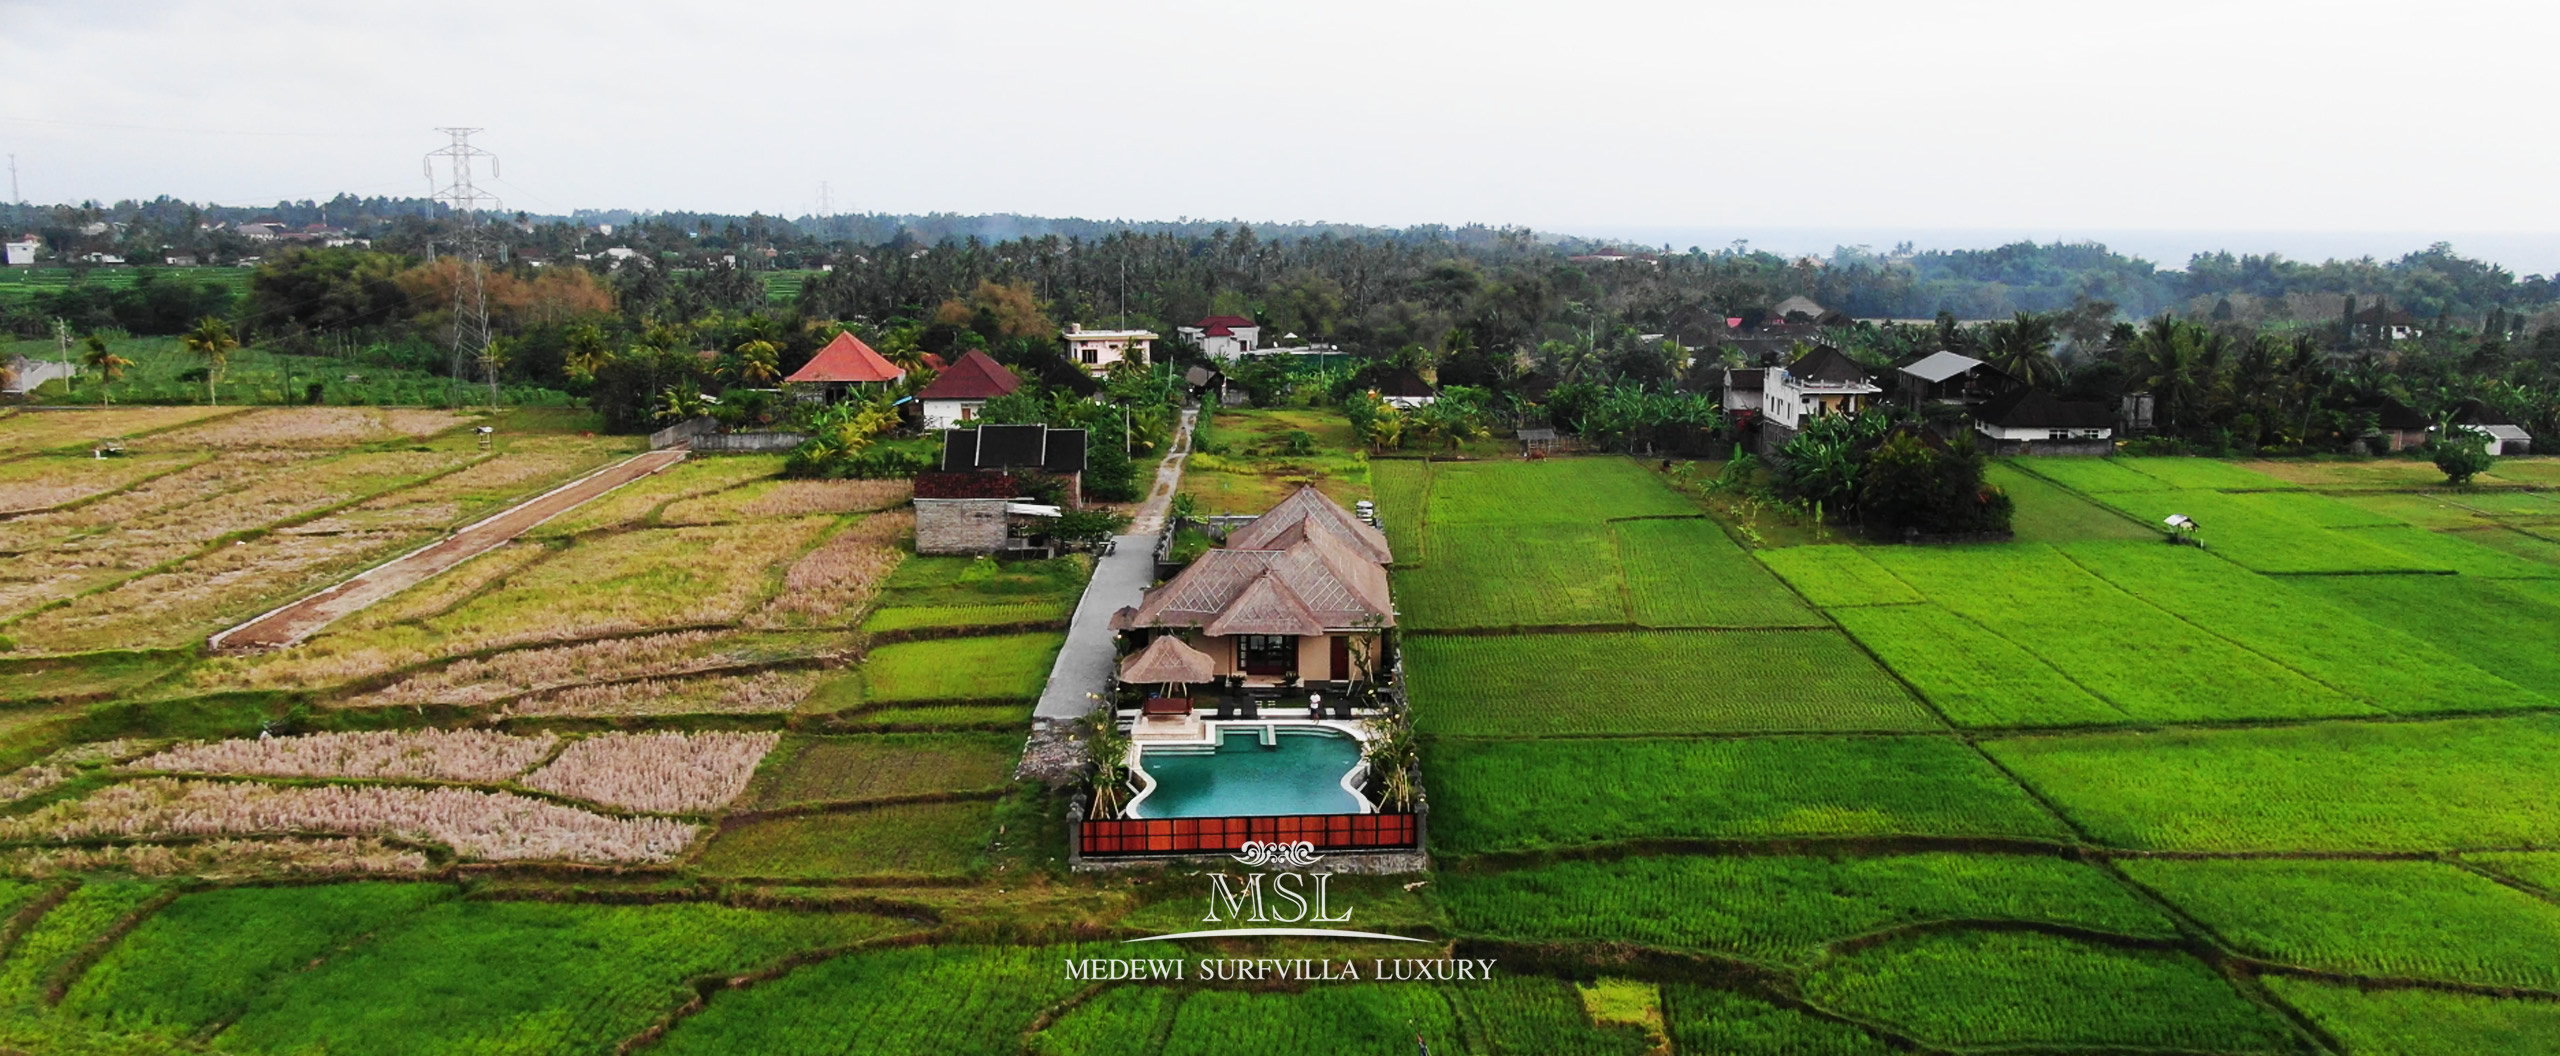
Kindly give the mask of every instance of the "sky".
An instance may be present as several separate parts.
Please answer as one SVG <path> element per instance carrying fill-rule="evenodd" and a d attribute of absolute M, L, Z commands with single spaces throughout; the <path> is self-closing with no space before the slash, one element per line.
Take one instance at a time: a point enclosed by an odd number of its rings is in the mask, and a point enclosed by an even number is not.
<path fill-rule="evenodd" d="M 1888 246 L 1898 237 L 2243 231 L 2240 249 L 2302 233 L 2357 233 L 2405 251 L 2439 239 L 2538 246 L 2519 270 L 2560 271 L 2560 225 L 2548 188 L 2560 156 L 2535 47 L 2560 36 L 2560 5 L 2474 2 L 1863 2 L 1183 2 L 448 2 L 400 5 L 329 0 L 0 0 L 0 148 L 15 154 L 26 201 L 172 196 L 230 204 L 426 191 L 420 156 L 443 144 L 437 126 L 472 125 L 502 167 L 488 186 L 512 208 L 817 212 L 824 196 L 834 211 L 1517 225 L 1688 246 L 1787 231 Z"/>

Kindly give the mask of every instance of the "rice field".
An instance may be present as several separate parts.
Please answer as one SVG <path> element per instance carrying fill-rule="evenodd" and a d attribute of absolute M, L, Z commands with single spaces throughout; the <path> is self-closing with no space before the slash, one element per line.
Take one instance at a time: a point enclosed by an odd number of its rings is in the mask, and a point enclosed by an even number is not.
<path fill-rule="evenodd" d="M 2288 1029 L 2275 1014 L 2249 1000 L 2209 966 L 2183 953 L 2117 947 L 2030 932 L 1943 932 L 1904 937 L 1830 962 L 1806 975 L 1805 997 L 1826 1008 L 1893 1025 L 1929 1043 L 1950 1046 L 2030 1045 L 2075 1046 L 2105 1045 L 2216 1052 L 2284 1052 L 2290 1050 Z"/>
<path fill-rule="evenodd" d="M 146 778 L 109 786 L 83 799 L 55 803 L 32 813 L 0 819 L 0 839 L 161 838 L 177 836 L 236 836 L 324 834 L 351 836 L 395 836 L 438 843 L 469 859 L 492 861 L 541 860 L 635 864 L 667 861 L 691 843 L 696 826 L 666 819 L 613 817 L 512 794 L 451 787 L 422 788 L 376 785 L 283 786 L 254 783 Z"/>
<path fill-rule="evenodd" d="M 1404 654 L 1419 728 L 1426 733 L 1475 736 L 1614 735 L 1755 731 L 1871 730 L 1906 731 L 1937 729 L 1941 724 L 1847 639 L 1835 631 L 1691 631 L 1407 637 Z"/>
<path fill-rule="evenodd" d="M 1524 941 L 1633 946 L 1724 954 L 1779 964 L 1810 964 L 1822 958 L 1835 942 L 1888 929 L 1955 920 L 2005 920 L 2071 926 L 2138 937 L 2167 938 L 2177 933 L 2169 920 L 2097 868 L 2055 857 L 1931 853 L 1843 858 L 1768 856 L 1707 857 L 1646 856 L 1604 861 L 1568 861 L 1502 872 L 1453 874 L 1436 887 L 1435 899 L 1459 933 Z"/>
<path fill-rule="evenodd" d="M 2330 723 L 2243 729 L 2197 729 L 2026 737 L 1987 742 L 1985 749 L 2053 802 L 2101 843 L 2124 848 L 2207 851 L 2442 851 L 2549 846 L 2560 842 L 2560 819 L 2546 809 L 2560 782 L 2547 760 L 2560 745 L 2560 719 L 2540 717 L 2392 723 Z"/>
<path fill-rule="evenodd" d="M 50 451 L 170 429 L 214 417 L 241 414 L 243 409 L 232 407 L 155 406 L 43 411 L 22 411 L 0 417 L 0 453 Z"/>
<path fill-rule="evenodd" d="M 1779 548 L 1760 552 L 1757 557 L 1812 602 L 1827 609 L 1861 606 L 1919 604 L 1927 599 L 1865 553 L 1864 549 L 1844 544 Z"/>
<path fill-rule="evenodd" d="M 2427 990 L 2369 990 L 2273 975 L 2266 984 L 2282 1000 L 2305 1013 L 2311 1021 L 2349 1045 L 2355 1053 L 2376 1056 L 2465 1056 L 2486 1053 L 2538 1056 L 2560 1055 L 2560 1002 L 2509 999 Z"/>
<path fill-rule="evenodd" d="M 2155 891 L 2245 954 L 2284 964 L 2360 977 L 2427 980 L 2560 992 L 2560 961 L 2551 956 L 2560 946 L 2560 906 L 2462 868 L 2441 862 L 2265 859 L 2186 860 L 2130 859 L 2121 865 L 2132 878 Z"/>
<path fill-rule="evenodd" d="M 882 876 L 922 877 L 963 875 L 973 867 L 995 834 L 994 805 L 984 802 L 964 801 L 880 805 L 856 810 L 770 818 L 726 824 L 713 837 L 694 864 L 707 875 L 787 879 Z"/>
<path fill-rule="evenodd" d="M 490 730 L 425 730 L 331 733 L 194 743 L 178 746 L 134 760 L 126 766 L 136 771 L 233 776 L 309 777 L 495 783 L 520 775 L 551 754 L 558 738 L 550 733 L 519 737 Z"/>
<path fill-rule="evenodd" d="M 2064 826 L 1970 748 L 1950 738 L 1774 736 L 1742 739 L 1435 740 L 1426 745 L 1425 770 L 1434 804 L 1433 846 L 1454 854 L 1575 848 L 1642 841 L 1917 835 L 2064 839 Z"/>
<path fill-rule="evenodd" d="M 1052 633 L 1035 633 L 897 643 L 875 648 L 866 658 L 862 668 L 868 701 L 875 703 L 1028 701 L 1038 696 L 1065 635 Z"/>
<path fill-rule="evenodd" d="M 1978 623 L 1933 604 L 1842 608 L 1833 614 L 1843 627 L 1891 670 L 1910 683 L 1951 722 L 1964 727 L 2021 727 L 2119 724 L 2132 721 L 2132 717 L 2086 689 L 2063 670 Z"/>
<path fill-rule="evenodd" d="M 524 787 L 616 808 L 663 813 L 698 813 L 720 809 L 740 794 L 766 754 L 781 738 L 774 732 L 662 731 L 645 733 L 605 733 L 573 741 L 550 762 L 523 779 Z"/>
<path fill-rule="evenodd" d="M 788 737 L 772 754 L 749 788 L 745 801 L 763 809 L 829 803 L 846 803 L 907 796 L 971 792 L 998 788 L 1010 782 L 1023 740 L 1015 734 L 958 733 L 954 734 L 886 734 L 857 737 Z"/>

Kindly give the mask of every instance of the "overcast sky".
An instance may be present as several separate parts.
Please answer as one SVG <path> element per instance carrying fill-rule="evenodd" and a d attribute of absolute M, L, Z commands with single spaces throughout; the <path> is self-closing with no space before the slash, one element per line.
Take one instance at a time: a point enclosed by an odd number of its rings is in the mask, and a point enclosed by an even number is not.
<path fill-rule="evenodd" d="M 692 3 L 0 0 L 0 145 L 17 155 L 23 196 L 36 202 L 165 194 L 228 203 L 424 192 L 419 156 L 441 144 L 434 125 L 476 125 L 504 168 L 491 187 L 511 206 L 552 213 L 583 207 L 808 213 L 826 181 L 837 211 L 1523 224 L 1549 230 L 1943 229 L 2551 232 L 2555 161 L 2545 50 L 2560 34 L 2560 6 L 2545 3 L 1937 2 L 1402 3 L 1390 0 L 1187 3 L 960 2 Z"/>

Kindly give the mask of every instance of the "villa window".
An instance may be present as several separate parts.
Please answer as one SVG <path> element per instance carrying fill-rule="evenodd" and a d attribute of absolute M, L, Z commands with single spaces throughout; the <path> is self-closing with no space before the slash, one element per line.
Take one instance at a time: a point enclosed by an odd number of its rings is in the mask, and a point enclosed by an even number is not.
<path fill-rule="evenodd" d="M 1082 363 L 1089 365 L 1099 364 L 1099 355 L 1098 351 L 1090 347 L 1088 347 L 1082 350 Z"/>
<path fill-rule="evenodd" d="M 1267 676 L 1283 676 L 1295 673 L 1297 662 L 1297 642 L 1295 636 L 1275 635 L 1241 635 L 1236 638 L 1237 663 L 1246 675 Z"/>

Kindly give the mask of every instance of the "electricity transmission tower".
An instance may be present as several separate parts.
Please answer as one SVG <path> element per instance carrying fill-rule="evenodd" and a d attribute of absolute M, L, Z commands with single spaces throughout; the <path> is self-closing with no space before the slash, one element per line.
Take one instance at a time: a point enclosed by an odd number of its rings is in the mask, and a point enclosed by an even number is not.
<path fill-rule="evenodd" d="M 501 207 L 496 195 L 480 191 L 473 182 L 474 160 L 487 158 L 492 176 L 499 175 L 498 156 L 470 145 L 469 137 L 483 129 L 456 127 L 437 128 L 451 138 L 449 146 L 425 155 L 425 169 L 433 199 L 449 205 L 462 225 L 457 247 L 459 264 L 453 301 L 452 377 L 462 378 L 466 359 L 476 362 L 487 377 L 492 408 L 498 403 L 498 373 L 488 328 L 484 263 L 486 236 L 481 224 L 481 211 Z M 440 183 L 436 171 L 436 160 L 446 159 L 448 176 Z"/>

